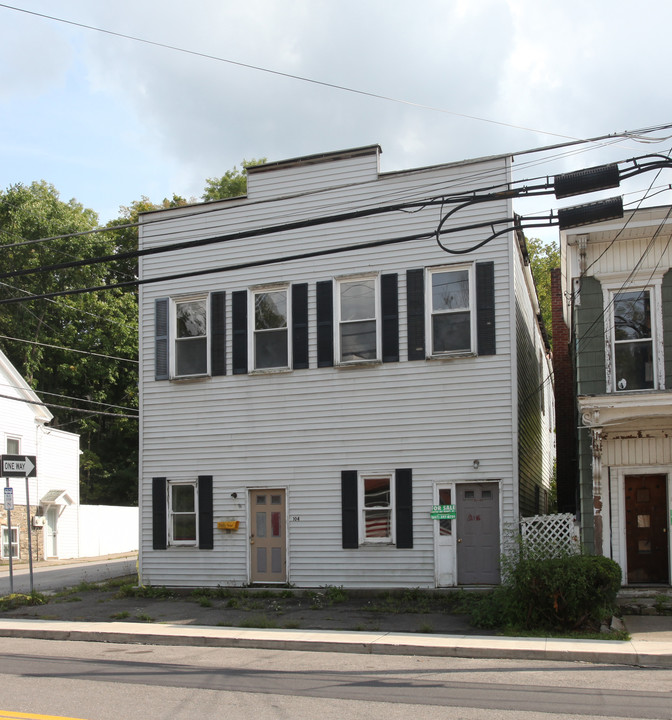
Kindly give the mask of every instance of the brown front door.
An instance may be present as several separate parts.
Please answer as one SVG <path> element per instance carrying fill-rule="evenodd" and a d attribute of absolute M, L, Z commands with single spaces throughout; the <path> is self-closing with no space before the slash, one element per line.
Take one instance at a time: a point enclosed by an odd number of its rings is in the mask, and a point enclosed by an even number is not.
<path fill-rule="evenodd" d="M 627 475 L 625 480 L 626 545 L 627 549 L 627 581 L 631 584 L 644 583 L 665 584 L 669 582 L 669 552 L 667 504 L 667 475 Z"/>
<path fill-rule="evenodd" d="M 283 583 L 287 581 L 286 573 L 285 490 L 267 489 L 250 491 L 250 511 L 251 583 Z"/>

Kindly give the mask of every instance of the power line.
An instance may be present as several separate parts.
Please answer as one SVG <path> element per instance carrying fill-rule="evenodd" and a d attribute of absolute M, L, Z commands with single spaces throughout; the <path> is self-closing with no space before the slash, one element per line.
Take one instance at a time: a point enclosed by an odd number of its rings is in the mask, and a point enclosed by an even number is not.
<path fill-rule="evenodd" d="M 138 419 L 139 415 L 133 415 L 109 412 L 98 410 L 91 410 L 81 409 L 63 405 L 25 399 L 2 394 L 0 394 L 0 398 L 21 402 L 28 404 L 51 408 L 65 409 L 72 412 L 91 415 L 100 415 L 119 418 Z"/>
<path fill-rule="evenodd" d="M 83 354 L 89 356 L 97 357 L 114 360 L 139 364 L 138 360 L 116 356 L 109 355 L 87 351 L 61 346 L 24 339 L 12 337 L 4 335 L 0 335 L 0 338 L 8 340 L 30 344 L 38 346 Z"/>

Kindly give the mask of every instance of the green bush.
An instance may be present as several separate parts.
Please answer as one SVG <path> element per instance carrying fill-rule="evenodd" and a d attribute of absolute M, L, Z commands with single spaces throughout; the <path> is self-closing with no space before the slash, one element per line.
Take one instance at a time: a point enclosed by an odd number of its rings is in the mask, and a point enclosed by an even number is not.
<path fill-rule="evenodd" d="M 609 558 L 576 554 L 563 554 L 553 557 L 527 552 L 522 547 L 518 552 L 505 558 L 503 562 L 504 584 L 471 611 L 471 620 L 477 627 L 518 627 L 522 629 L 571 630 L 599 627 L 600 623 L 614 615 L 616 597 L 621 583 L 621 570 L 617 563 Z"/>

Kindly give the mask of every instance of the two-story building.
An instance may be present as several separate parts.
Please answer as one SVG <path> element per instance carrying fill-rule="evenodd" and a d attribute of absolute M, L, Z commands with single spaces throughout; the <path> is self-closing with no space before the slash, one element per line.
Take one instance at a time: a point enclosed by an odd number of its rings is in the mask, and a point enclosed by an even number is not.
<path fill-rule="evenodd" d="M 521 516 L 544 512 L 552 473 L 554 417 L 549 362 L 522 234 L 499 233 L 513 217 L 510 196 L 491 194 L 510 185 L 510 158 L 505 156 L 381 174 L 378 145 L 372 146 L 250 167 L 246 196 L 144 214 L 140 226 L 140 408 L 140 577 L 144 584 L 179 586 L 232 586 L 253 583 L 291 583 L 296 586 L 425 587 L 498 583 L 502 538 Z M 469 198 L 490 192 L 489 202 L 469 202 Z M 446 220 L 459 202 L 468 203 Z M 438 505 L 444 516 L 431 517 Z"/>
<path fill-rule="evenodd" d="M 563 425 L 568 435 L 575 426 L 577 449 L 575 463 L 583 545 L 588 551 L 614 558 L 623 568 L 623 584 L 670 584 L 670 528 L 672 484 L 672 291 L 671 206 L 628 211 L 623 218 L 561 231 L 561 273 L 556 278 L 556 307 L 563 310 L 562 323 L 569 333 L 561 344 L 555 331 L 554 357 L 559 361 L 561 355 L 572 360 L 577 401 L 576 414 L 566 423 L 558 419 L 558 433 Z M 561 482 L 573 484 L 571 462 Z M 558 436 L 558 447 L 570 447 L 572 442 Z"/>

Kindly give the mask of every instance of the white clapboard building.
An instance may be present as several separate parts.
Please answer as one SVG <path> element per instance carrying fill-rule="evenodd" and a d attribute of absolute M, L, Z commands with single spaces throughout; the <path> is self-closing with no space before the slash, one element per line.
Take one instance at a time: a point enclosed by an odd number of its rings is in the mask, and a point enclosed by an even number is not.
<path fill-rule="evenodd" d="M 513 215 L 510 199 L 491 195 L 510 181 L 510 157 L 503 156 L 381 174 L 379 145 L 249 167 L 247 196 L 143 214 L 140 229 L 141 434 L 140 439 L 140 576 L 144 584 L 178 586 L 238 586 L 254 583 L 290 583 L 296 586 L 427 587 L 498 583 L 502 538 L 520 516 L 544 512 L 552 470 L 553 408 L 549 361 L 522 234 L 503 231 Z M 469 252 L 451 255 L 437 243 L 437 228 L 444 246 Z M 471 202 L 473 193 L 490 193 L 489 202 Z M 435 506 L 445 506 L 443 518 L 432 517 Z"/>

